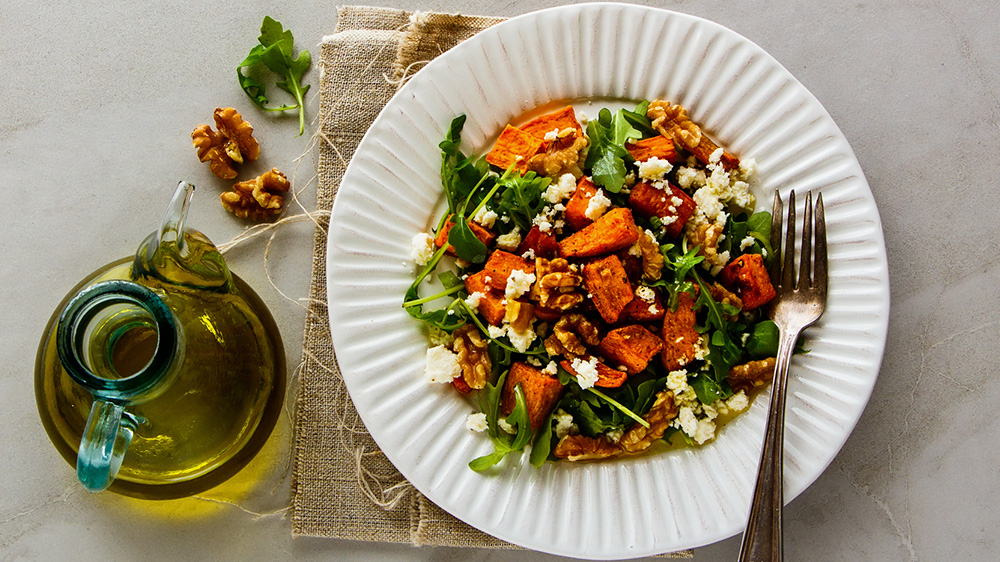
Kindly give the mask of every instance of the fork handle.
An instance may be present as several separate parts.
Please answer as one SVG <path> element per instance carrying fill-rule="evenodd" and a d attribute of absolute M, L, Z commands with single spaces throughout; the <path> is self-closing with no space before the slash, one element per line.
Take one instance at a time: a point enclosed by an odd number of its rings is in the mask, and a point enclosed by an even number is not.
<path fill-rule="evenodd" d="M 780 562 L 783 558 L 782 528 L 783 490 L 783 451 L 784 419 L 788 369 L 794 347 L 801 329 L 793 332 L 782 329 L 780 334 L 772 394 L 760 462 L 746 531 L 743 536 L 739 558 L 739 562 Z"/>

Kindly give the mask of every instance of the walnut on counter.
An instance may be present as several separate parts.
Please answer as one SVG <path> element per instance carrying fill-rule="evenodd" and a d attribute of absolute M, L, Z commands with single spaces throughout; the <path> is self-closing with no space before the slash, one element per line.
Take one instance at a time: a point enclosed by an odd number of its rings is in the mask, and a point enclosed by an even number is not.
<path fill-rule="evenodd" d="M 197 150 L 200 161 L 209 163 L 211 172 L 221 179 L 233 179 L 238 175 L 234 164 L 257 160 L 261 151 L 257 140 L 253 138 L 253 127 L 232 107 L 216 108 L 214 115 L 217 131 L 213 130 L 210 125 L 204 124 L 198 125 L 191 134 L 192 142 Z"/>
<path fill-rule="evenodd" d="M 238 217 L 257 221 L 264 220 L 281 212 L 283 201 L 283 196 L 279 194 L 289 191 L 290 184 L 286 177 L 276 167 L 256 178 L 236 183 L 230 191 L 222 193 L 220 197 L 223 207 Z"/>

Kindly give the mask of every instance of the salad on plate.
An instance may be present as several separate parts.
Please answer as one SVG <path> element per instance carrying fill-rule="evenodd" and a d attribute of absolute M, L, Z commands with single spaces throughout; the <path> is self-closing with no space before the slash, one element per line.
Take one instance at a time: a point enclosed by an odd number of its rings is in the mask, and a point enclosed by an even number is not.
<path fill-rule="evenodd" d="M 779 332 L 762 311 L 775 294 L 767 270 L 771 257 L 769 212 L 758 211 L 750 187 L 756 167 L 752 159 L 738 157 L 713 142 L 680 104 L 643 100 L 634 109 L 602 110 L 592 120 L 569 105 L 516 126 L 508 124 L 485 157 L 466 156 L 459 148 L 465 115 L 454 118 L 442 143 L 441 176 L 447 207 L 430 231 L 414 235 L 412 255 L 419 272 L 402 300 L 406 311 L 425 326 L 429 343 L 425 372 L 428 383 L 450 384 L 459 394 L 474 395 L 480 411 L 468 415 L 466 427 L 489 435 L 495 450 L 468 463 L 479 472 L 530 446 L 529 462 L 596 460 L 646 452 L 659 442 L 697 446 L 710 442 L 723 423 L 748 408 L 755 391 L 771 381 Z"/>

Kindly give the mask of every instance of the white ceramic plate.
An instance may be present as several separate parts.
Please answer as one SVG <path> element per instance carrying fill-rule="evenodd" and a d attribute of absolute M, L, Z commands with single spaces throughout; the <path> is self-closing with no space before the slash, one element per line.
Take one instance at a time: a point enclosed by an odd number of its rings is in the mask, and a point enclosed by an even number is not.
<path fill-rule="evenodd" d="M 848 143 L 821 104 L 775 60 L 747 39 L 710 21 L 668 11 L 620 4 L 589 4 L 545 10 L 512 19 L 474 37 L 426 66 L 392 99 L 364 137 L 346 173 L 334 205 L 328 244 L 328 288 L 333 341 L 348 390 L 369 431 L 394 465 L 429 499 L 464 521 L 499 538 L 540 551 L 591 559 L 628 558 L 708 544 L 742 531 L 748 510 L 769 396 L 763 394 L 746 413 L 723 428 L 715 442 L 701 448 L 678 450 L 655 456 L 581 464 L 562 462 L 534 470 L 524 456 L 506 459 L 498 471 L 477 475 L 466 466 L 469 460 L 493 450 L 488 437 L 464 429 L 465 416 L 474 410 L 449 387 L 422 382 L 426 342 L 417 324 L 399 306 L 416 270 L 409 260 L 410 239 L 436 219 L 431 212 L 441 198 L 439 144 L 452 117 L 467 113 L 463 150 L 482 155 L 507 121 L 551 100 L 583 99 L 628 100 L 664 98 L 683 104 L 719 143 L 740 156 L 756 158 L 759 168 L 758 200 L 767 205 L 774 190 L 822 190 L 828 221 L 830 287 L 828 308 L 820 324 L 808 331 L 810 354 L 796 357 L 792 363 L 785 450 L 786 501 L 801 493 L 832 461 L 862 413 L 877 376 L 885 342 L 889 307 L 887 264 L 880 221 L 870 189 Z M 603 103 L 594 101 L 591 116 Z"/>

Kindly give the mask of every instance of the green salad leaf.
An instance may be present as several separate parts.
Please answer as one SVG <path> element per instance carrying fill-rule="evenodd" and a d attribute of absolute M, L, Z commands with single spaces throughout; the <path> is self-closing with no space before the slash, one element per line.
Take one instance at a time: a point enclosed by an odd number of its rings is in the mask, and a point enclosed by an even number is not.
<path fill-rule="evenodd" d="M 624 146 L 629 140 L 641 138 L 642 134 L 632 126 L 621 109 L 613 115 L 608 109 L 601 109 L 598 119 L 589 121 L 587 127 L 587 134 L 591 143 L 584 166 L 591 169 L 594 183 L 613 193 L 621 192 L 627 172 L 626 164 L 634 161 Z"/>
<path fill-rule="evenodd" d="M 497 212 L 509 216 L 524 233 L 531 229 L 533 218 L 542 210 L 546 202 L 541 196 L 551 182 L 550 178 L 538 176 L 535 172 L 530 171 L 522 175 L 515 172 L 513 168 L 508 170 L 497 180 L 497 184 L 502 190 Z"/>
<path fill-rule="evenodd" d="M 254 104 L 266 111 L 281 111 L 297 109 L 299 114 L 300 136 L 304 131 L 304 97 L 311 85 L 302 85 L 303 76 L 311 65 L 311 56 L 308 50 L 302 50 L 297 57 L 293 57 L 293 36 L 290 30 L 285 30 L 281 24 L 269 16 L 265 16 L 260 29 L 259 43 L 253 47 L 247 56 L 237 67 L 237 78 L 241 87 Z M 267 107 L 269 100 L 265 93 L 266 88 L 264 83 L 244 73 L 245 68 L 253 67 L 262 63 L 281 79 L 275 82 L 278 87 L 292 95 L 296 99 L 296 104 Z"/>

